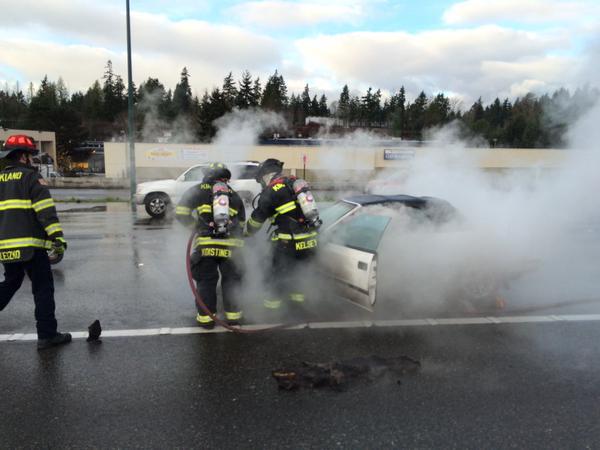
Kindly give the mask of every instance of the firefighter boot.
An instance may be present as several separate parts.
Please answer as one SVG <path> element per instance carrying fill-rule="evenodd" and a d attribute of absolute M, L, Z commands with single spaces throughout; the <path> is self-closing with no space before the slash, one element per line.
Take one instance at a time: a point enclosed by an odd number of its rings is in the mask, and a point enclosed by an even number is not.
<path fill-rule="evenodd" d="M 243 315 L 241 311 L 236 312 L 232 312 L 226 311 L 225 314 L 225 318 L 228 325 L 241 325 L 242 321 L 242 317 Z"/>
<path fill-rule="evenodd" d="M 209 330 L 214 328 L 215 327 L 215 323 L 213 319 L 208 315 L 201 315 L 199 312 L 196 317 L 196 320 L 199 326 L 205 329 Z"/>

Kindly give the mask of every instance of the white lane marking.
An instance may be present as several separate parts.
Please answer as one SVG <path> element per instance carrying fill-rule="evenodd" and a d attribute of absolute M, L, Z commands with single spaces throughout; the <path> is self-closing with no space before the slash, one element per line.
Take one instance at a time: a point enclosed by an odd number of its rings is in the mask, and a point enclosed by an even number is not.
<path fill-rule="evenodd" d="M 324 322 L 301 323 L 285 328 L 285 330 L 312 329 L 331 329 L 354 328 L 385 327 L 410 327 L 421 326 L 492 325 L 538 323 L 575 322 L 581 322 L 600 321 L 600 314 L 590 314 L 588 315 L 560 315 L 538 316 L 498 316 L 455 318 L 386 320 L 372 321 Z M 182 327 L 178 328 L 170 327 L 142 329 L 107 330 L 102 332 L 102 337 L 133 337 L 146 336 L 227 333 L 231 331 L 218 326 L 211 330 L 207 330 L 197 327 Z M 0 342 L 29 341 L 37 340 L 37 335 L 33 333 L 13 333 L 11 334 L 0 334 Z M 282 324 L 253 324 L 240 326 L 246 330 L 259 330 L 266 329 Z M 71 332 L 73 339 L 83 339 L 88 337 L 88 331 Z"/>

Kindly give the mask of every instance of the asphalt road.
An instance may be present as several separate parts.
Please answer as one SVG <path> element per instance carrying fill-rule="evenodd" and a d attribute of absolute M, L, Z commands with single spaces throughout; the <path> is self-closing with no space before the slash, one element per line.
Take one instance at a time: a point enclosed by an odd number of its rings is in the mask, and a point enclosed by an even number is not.
<path fill-rule="evenodd" d="M 200 334 L 194 324 L 194 306 L 183 268 L 188 231 L 168 221 L 158 222 L 130 213 L 126 205 L 113 204 L 90 206 L 62 204 L 61 218 L 70 247 L 64 260 L 54 268 L 60 329 L 78 332 L 75 341 L 64 348 L 37 353 L 34 340 L 33 307 L 27 282 L 0 316 L 0 357 L 3 415 L 0 421 L 1 448 L 380 448 L 595 448 L 600 441 L 599 374 L 600 307 L 593 300 L 577 302 L 587 291 L 547 296 L 547 305 L 534 298 L 531 287 L 545 282 L 549 274 L 534 273 L 520 283 L 512 309 L 492 315 L 395 321 L 395 316 L 373 323 L 365 312 L 324 294 L 298 329 L 243 336 L 221 331 Z M 270 371 L 299 365 L 304 361 L 325 362 L 372 355 L 393 358 L 404 354 L 420 361 L 422 370 L 412 375 L 392 375 L 373 380 L 356 380 L 341 393 L 328 388 L 279 391 Z M 105 331 L 101 345 L 83 340 L 87 325 L 99 318 Z M 594 287 L 598 280 L 597 267 L 589 267 L 577 281 L 576 287 Z M 600 243 L 594 235 L 584 235 L 578 252 L 595 253 Z M 271 324 L 268 318 L 246 304 L 251 321 Z M 255 292 L 249 288 L 246 297 L 255 304 Z"/>

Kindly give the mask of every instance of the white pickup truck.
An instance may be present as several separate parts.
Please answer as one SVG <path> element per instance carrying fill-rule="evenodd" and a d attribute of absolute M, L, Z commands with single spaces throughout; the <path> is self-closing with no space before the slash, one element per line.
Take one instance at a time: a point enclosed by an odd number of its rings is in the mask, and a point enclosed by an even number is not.
<path fill-rule="evenodd" d="M 147 213 L 151 216 L 157 218 L 164 217 L 172 206 L 177 204 L 186 190 L 202 181 L 208 163 L 203 163 L 191 167 L 175 179 L 167 179 L 140 183 L 137 185 L 135 199 L 137 204 L 144 205 Z M 232 174 L 230 185 L 240 196 L 248 208 L 250 208 L 253 198 L 261 192 L 261 185 L 255 181 L 255 174 L 259 163 L 255 161 L 244 161 L 240 162 L 225 162 Z"/>

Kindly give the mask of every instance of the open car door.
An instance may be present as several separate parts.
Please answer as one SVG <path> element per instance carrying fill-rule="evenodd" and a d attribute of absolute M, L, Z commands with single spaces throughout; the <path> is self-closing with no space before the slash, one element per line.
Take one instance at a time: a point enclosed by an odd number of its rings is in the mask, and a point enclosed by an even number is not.
<path fill-rule="evenodd" d="M 351 301 L 368 310 L 372 311 L 377 299 L 377 250 L 383 234 L 392 218 L 384 216 L 371 214 L 358 214 L 347 219 L 331 229 L 329 238 L 324 246 L 322 253 L 324 264 L 330 276 L 335 280 L 340 296 Z"/>

